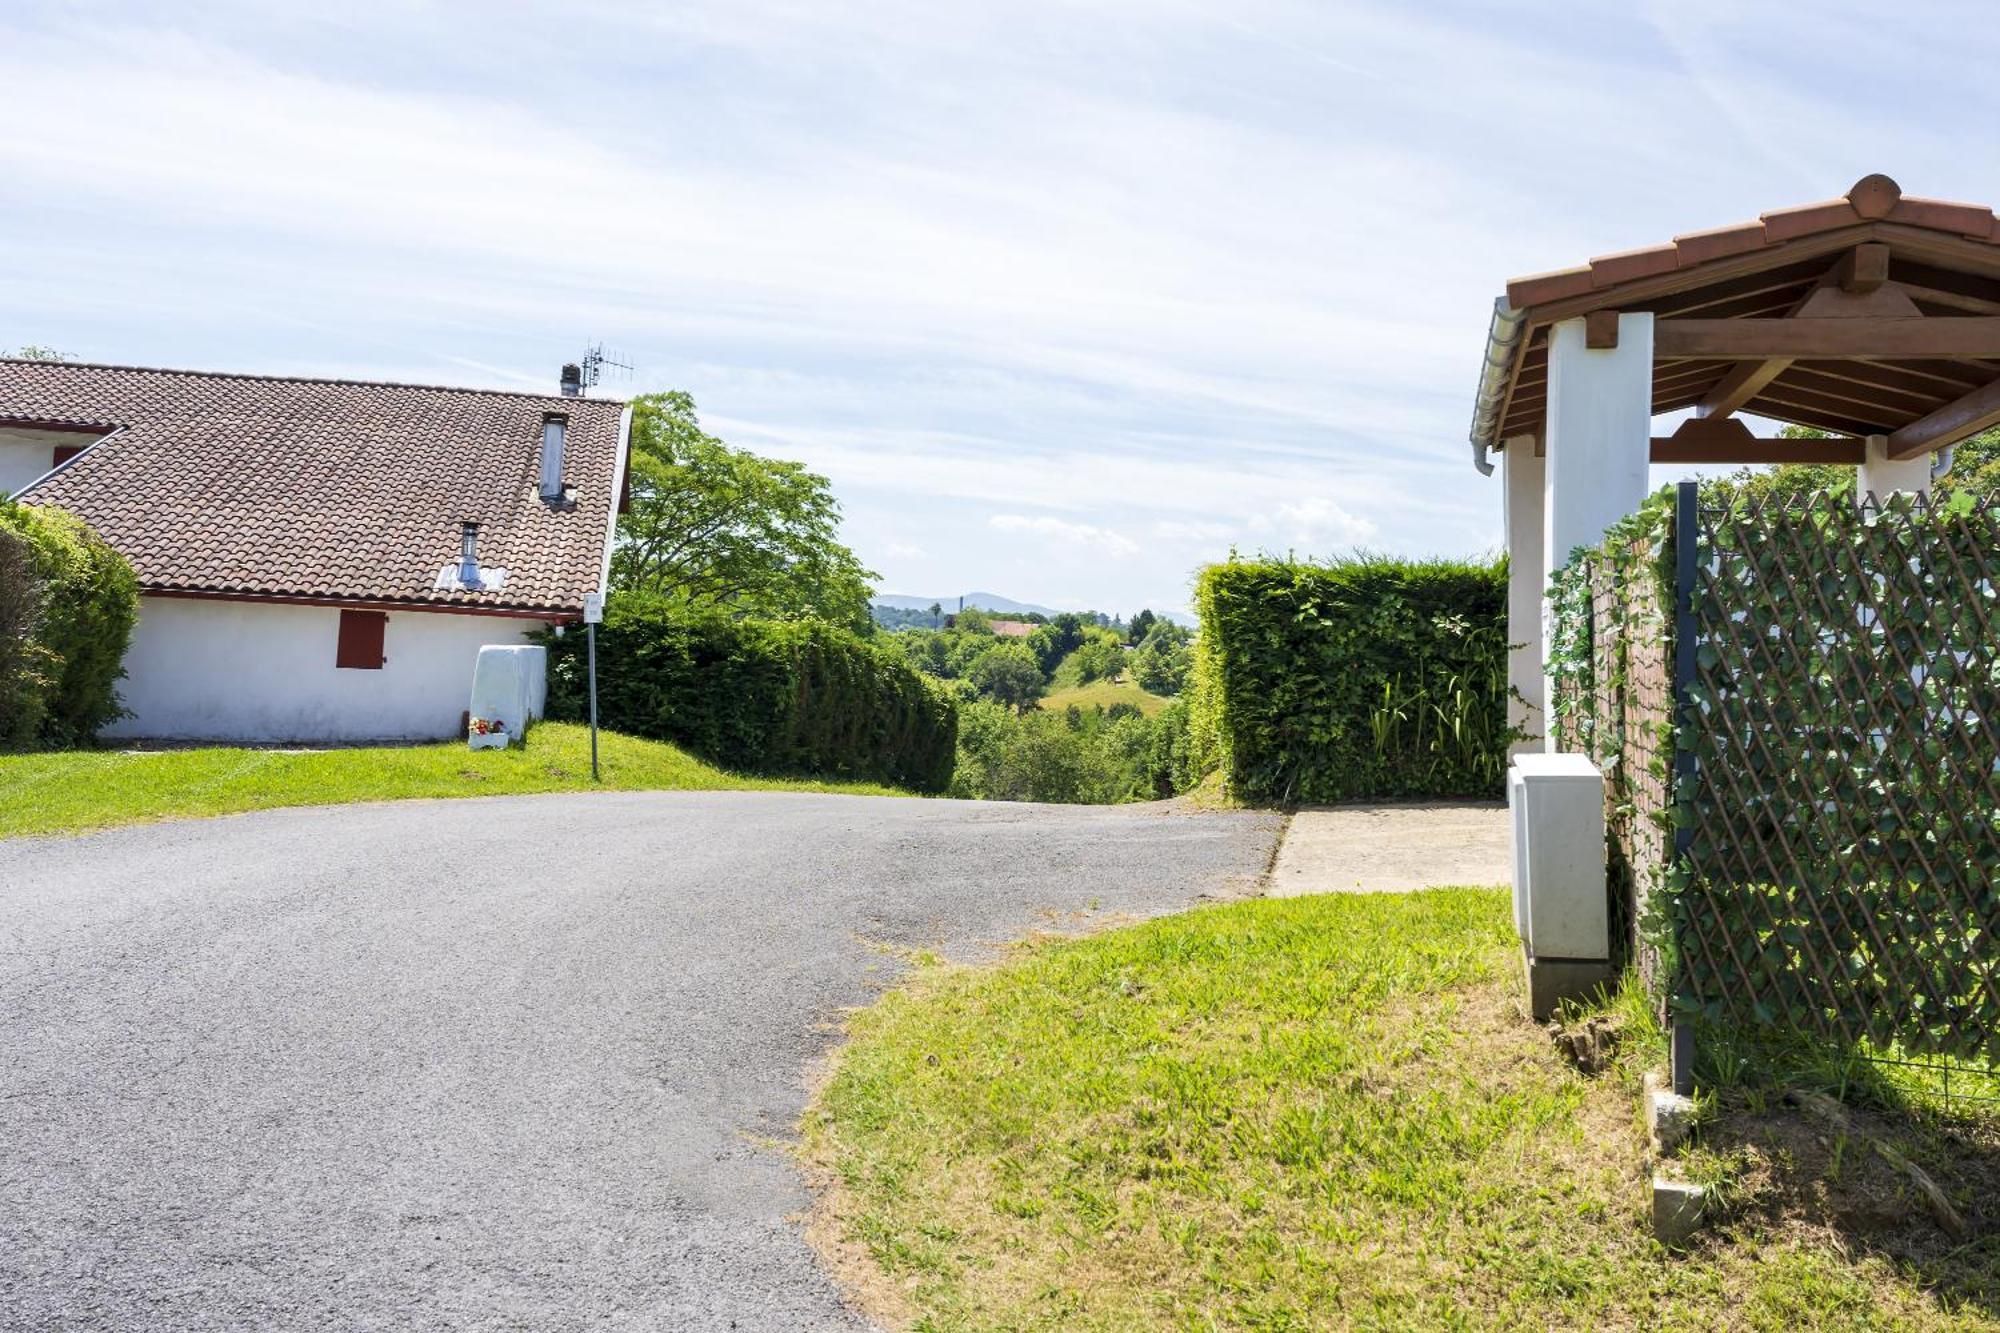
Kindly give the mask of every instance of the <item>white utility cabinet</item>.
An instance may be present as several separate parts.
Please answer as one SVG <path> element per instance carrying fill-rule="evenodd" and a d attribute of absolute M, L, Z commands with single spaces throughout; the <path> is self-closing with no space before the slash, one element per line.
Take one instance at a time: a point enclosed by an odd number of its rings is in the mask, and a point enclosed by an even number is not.
<path fill-rule="evenodd" d="M 1580 998 L 1612 977 L 1603 775 L 1587 756 L 1574 753 L 1516 755 L 1509 772 L 1508 793 L 1513 832 L 1515 920 L 1524 949 L 1533 1011 L 1539 1019 L 1553 1012 L 1562 998 Z"/>

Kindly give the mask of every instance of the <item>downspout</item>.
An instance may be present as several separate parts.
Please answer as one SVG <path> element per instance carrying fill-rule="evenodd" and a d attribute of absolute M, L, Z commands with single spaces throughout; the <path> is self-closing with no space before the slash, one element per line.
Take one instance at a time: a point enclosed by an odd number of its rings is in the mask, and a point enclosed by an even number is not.
<path fill-rule="evenodd" d="M 1951 470 L 1955 457 L 1955 445 L 1947 445 L 1937 451 L 1932 457 L 1930 473 L 1930 479 L 1933 484 L 1943 479 Z"/>
<path fill-rule="evenodd" d="M 1503 296 L 1495 299 L 1478 387 L 1470 435 L 1474 465 L 1482 475 L 1491 476 L 1495 469 L 1488 452 L 1496 445 L 1500 411 L 1518 346 L 1526 328 L 1525 313 L 1509 306 Z"/>

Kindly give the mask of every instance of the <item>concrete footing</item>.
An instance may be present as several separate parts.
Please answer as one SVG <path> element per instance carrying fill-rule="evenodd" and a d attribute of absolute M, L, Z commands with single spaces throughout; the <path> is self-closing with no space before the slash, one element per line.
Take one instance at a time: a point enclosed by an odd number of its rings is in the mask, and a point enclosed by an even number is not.
<path fill-rule="evenodd" d="M 1677 1151 L 1692 1135 L 1697 1120 L 1694 1099 L 1673 1092 L 1660 1072 L 1648 1071 L 1643 1079 L 1645 1117 L 1654 1152 L 1659 1157 Z"/>
<path fill-rule="evenodd" d="M 1538 959 L 1524 951 L 1524 964 L 1528 986 L 1530 1014 L 1537 1021 L 1545 1021 L 1556 1015 L 1563 1000 L 1587 1001 L 1609 988 L 1615 980 L 1615 972 L 1609 961 Z"/>
<path fill-rule="evenodd" d="M 1700 1228 L 1705 1220 L 1706 1192 L 1702 1186 L 1672 1180 L 1655 1173 L 1652 1182 L 1651 1218 L 1654 1234 L 1661 1243 L 1674 1249 L 1684 1246 Z"/>

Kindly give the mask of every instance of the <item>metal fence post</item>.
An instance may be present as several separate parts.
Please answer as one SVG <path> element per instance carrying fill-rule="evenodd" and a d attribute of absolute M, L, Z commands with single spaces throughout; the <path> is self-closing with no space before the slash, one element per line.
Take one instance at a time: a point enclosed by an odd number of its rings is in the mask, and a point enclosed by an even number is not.
<path fill-rule="evenodd" d="M 600 781 L 598 750 L 598 702 L 595 640 L 596 624 L 590 623 L 586 625 L 588 665 L 591 760 L 593 782 Z"/>
<path fill-rule="evenodd" d="M 1675 566 L 1673 716 L 1676 728 L 1693 712 L 1692 694 L 1698 658 L 1693 601 L 1698 570 L 1699 520 L 1698 511 L 1699 483 L 1685 480 L 1677 485 L 1674 522 Z M 1688 1022 L 1670 1018 L 1670 1074 L 1673 1091 L 1684 1096 L 1693 1095 L 1695 1044 L 1692 1026 Z M 1676 743 L 1673 760 L 1673 790 L 1669 793 L 1670 803 L 1678 803 L 1696 776 L 1696 758 L 1690 746 Z M 1674 829 L 1673 861 L 1684 868 L 1693 842 L 1693 829 L 1683 821 Z"/>

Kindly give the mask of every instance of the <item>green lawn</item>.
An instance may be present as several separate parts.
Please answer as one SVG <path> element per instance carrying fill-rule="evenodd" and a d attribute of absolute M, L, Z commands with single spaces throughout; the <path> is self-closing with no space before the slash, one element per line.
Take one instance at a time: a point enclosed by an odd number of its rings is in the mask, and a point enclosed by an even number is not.
<path fill-rule="evenodd" d="M 1094 706 L 1108 708 L 1117 703 L 1133 704 L 1147 716 L 1152 716 L 1168 705 L 1170 698 L 1151 693 L 1136 684 L 1123 679 L 1115 681 L 1101 679 L 1085 685 L 1054 690 L 1044 696 L 1040 702 L 1042 709 L 1060 710 L 1072 705 L 1087 708 Z"/>
<path fill-rule="evenodd" d="M 804 1154 L 826 1187 L 813 1235 L 846 1283 L 889 1324 L 926 1329 L 1991 1328 L 2000 1305 L 2000 1241 L 1991 1238 L 1915 1260 L 1813 1214 L 1762 1209 L 1764 1179 L 1790 1159 L 1731 1159 L 1725 1223 L 1678 1257 L 1653 1242 L 1645 1217 L 1646 1168 L 1633 1066 L 1587 1079 L 1557 1058 L 1545 1033 L 1519 1015 L 1507 897 L 1497 890 L 1261 900 L 1204 909 L 1079 941 L 1040 941 L 998 967 L 927 966 L 850 1022 L 851 1037 L 804 1119 Z M 1643 1005 L 1626 1004 L 1625 1021 L 1643 1023 Z"/>
<path fill-rule="evenodd" d="M 67 832 L 166 818 L 217 815 L 271 807 L 378 800 L 496 795 L 591 789 L 588 728 L 544 722 L 533 728 L 525 746 L 473 752 L 460 742 L 408 747 L 353 748 L 310 752 L 225 748 L 129 753 L 106 751 L 0 756 L 0 837 Z M 730 773 L 697 760 L 672 745 L 600 732 L 600 765 L 605 789 L 767 789 L 905 795 L 876 785 L 766 779 Z"/>

